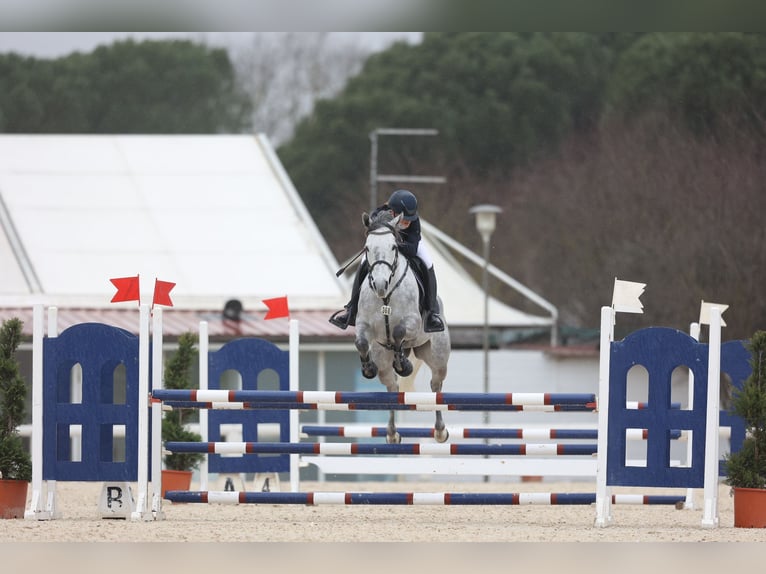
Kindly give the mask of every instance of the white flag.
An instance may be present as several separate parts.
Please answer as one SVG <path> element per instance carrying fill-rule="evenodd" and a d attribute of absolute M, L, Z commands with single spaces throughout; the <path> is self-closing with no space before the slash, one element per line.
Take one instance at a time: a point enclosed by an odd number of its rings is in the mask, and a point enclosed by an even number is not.
<path fill-rule="evenodd" d="M 718 307 L 720 311 L 721 317 L 721 327 L 727 326 L 722 316 L 725 310 L 728 309 L 729 305 L 716 303 L 706 302 L 703 300 L 701 303 L 699 321 L 699 325 L 706 324 L 710 325 L 710 311 L 711 307 Z"/>
<path fill-rule="evenodd" d="M 620 280 L 615 277 L 612 306 L 616 312 L 631 313 L 643 313 L 643 306 L 639 298 L 643 294 L 646 284 Z"/>

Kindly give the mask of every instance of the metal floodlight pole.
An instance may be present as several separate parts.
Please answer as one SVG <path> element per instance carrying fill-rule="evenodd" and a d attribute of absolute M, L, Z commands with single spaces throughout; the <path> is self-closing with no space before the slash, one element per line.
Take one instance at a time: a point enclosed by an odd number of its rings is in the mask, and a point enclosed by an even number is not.
<path fill-rule="evenodd" d="M 416 136 L 434 136 L 439 134 L 439 131 L 435 129 L 419 128 L 377 128 L 369 133 L 371 144 L 370 177 L 370 213 L 378 206 L 377 187 L 378 182 L 384 181 L 393 182 L 436 183 L 445 183 L 447 178 L 436 176 L 389 175 L 378 175 L 377 170 L 378 148 L 378 136 L 383 135 Z"/>
<path fill-rule="evenodd" d="M 415 136 L 438 135 L 439 131 L 435 129 L 404 128 L 376 128 L 375 132 L 380 135 L 410 135 Z"/>
<path fill-rule="evenodd" d="M 377 167 L 378 145 L 378 130 L 373 130 L 369 135 L 371 142 L 370 178 L 370 213 L 372 213 L 377 206 Z"/>
<path fill-rule="evenodd" d="M 475 206 L 469 210 L 469 213 L 474 214 L 476 218 L 476 227 L 481 236 L 483 245 L 483 277 L 482 277 L 484 300 L 484 318 L 483 341 L 484 363 L 484 393 L 489 393 L 488 361 L 489 341 L 489 319 L 488 315 L 489 299 L 489 273 L 488 273 L 490 253 L 490 243 L 491 237 L 496 227 L 496 215 L 503 211 L 499 206 L 484 204 Z"/>
<path fill-rule="evenodd" d="M 483 390 L 485 394 L 489 393 L 489 279 L 490 240 L 496 226 L 496 215 L 503 210 L 499 207 L 494 205 L 485 204 L 475 206 L 468 211 L 476 216 L 476 227 L 481 236 L 483 245 L 483 264 L 482 283 L 484 299 L 483 338 Z M 484 425 L 488 427 L 490 420 L 489 411 L 484 411 L 483 416 Z M 483 481 L 488 482 L 490 477 L 485 476 Z"/>

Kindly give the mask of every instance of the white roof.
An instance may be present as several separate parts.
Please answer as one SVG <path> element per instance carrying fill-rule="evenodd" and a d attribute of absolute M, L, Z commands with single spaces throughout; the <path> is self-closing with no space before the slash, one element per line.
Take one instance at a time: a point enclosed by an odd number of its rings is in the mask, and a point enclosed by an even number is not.
<path fill-rule="evenodd" d="M 61 301 L 108 305 L 115 290 L 109 278 L 141 275 L 142 302 L 150 302 L 155 278 L 177 284 L 170 296 L 177 305 L 219 307 L 226 298 L 288 296 L 291 307 L 318 306 L 334 307 L 346 300 L 346 285 L 333 275 L 337 264 L 264 137 L 242 136 L 0 136 L 0 195 L 33 272 L 26 283 L 12 259 L 5 234 L 0 242 L 3 269 L 17 268 L 0 282 L 0 295 L 26 295 L 37 291 Z"/>
<path fill-rule="evenodd" d="M 348 301 L 348 281 L 334 276 L 339 266 L 264 135 L 4 135 L 0 135 L 0 231 L 0 306 L 28 305 L 35 301 L 63 306 L 108 307 L 116 290 L 109 278 L 141 275 L 142 303 L 150 303 L 155 279 L 177 283 L 170 296 L 177 308 L 219 309 L 228 298 L 240 298 L 247 309 L 263 308 L 262 299 L 287 295 L 291 309 L 337 309 Z M 439 287 L 450 326 L 483 324 L 483 291 L 434 237 L 424 233 L 436 265 Z M 549 325 L 550 318 L 528 315 L 491 298 L 489 312 L 490 324 L 500 326 Z"/>

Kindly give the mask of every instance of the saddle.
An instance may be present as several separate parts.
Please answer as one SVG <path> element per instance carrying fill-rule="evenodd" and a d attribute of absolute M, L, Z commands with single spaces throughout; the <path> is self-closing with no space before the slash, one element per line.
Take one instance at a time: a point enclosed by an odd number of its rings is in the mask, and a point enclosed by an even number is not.
<path fill-rule="evenodd" d="M 414 257 L 407 257 L 409 264 L 417 283 L 419 295 L 418 297 L 419 309 L 422 315 L 425 309 L 425 281 L 424 276 L 427 271 L 422 261 L 416 256 Z"/>

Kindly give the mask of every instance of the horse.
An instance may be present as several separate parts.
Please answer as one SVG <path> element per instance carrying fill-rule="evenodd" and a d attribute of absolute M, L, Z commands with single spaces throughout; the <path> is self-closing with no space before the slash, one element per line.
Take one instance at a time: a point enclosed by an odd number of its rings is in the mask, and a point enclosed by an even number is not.
<path fill-rule="evenodd" d="M 407 377 L 413 374 L 414 367 L 409 357 L 412 350 L 418 367 L 423 361 L 431 371 L 430 387 L 432 392 L 440 392 L 447 373 L 447 366 L 451 348 L 450 337 L 444 313 L 440 313 L 446 325 L 442 332 L 425 333 L 419 304 L 420 294 L 417 280 L 409 260 L 399 252 L 400 237 L 397 225 L 402 215 L 393 218 L 389 211 L 382 211 L 372 219 L 367 213 L 363 214 L 363 223 L 366 228 L 366 242 L 363 250 L 369 266 L 367 277 L 361 288 L 355 326 L 356 330 L 355 346 L 359 353 L 364 378 L 373 379 L 376 375 L 389 392 L 399 392 L 399 377 Z M 435 438 L 438 442 L 445 442 L 449 436 L 441 412 L 437 410 L 434 424 Z M 395 410 L 390 410 L 386 440 L 389 444 L 402 442 L 395 423 Z"/>

